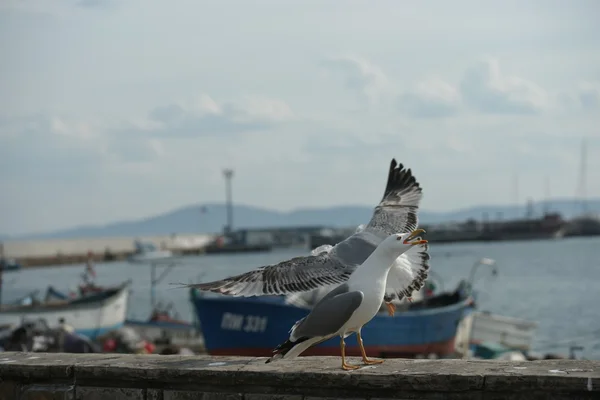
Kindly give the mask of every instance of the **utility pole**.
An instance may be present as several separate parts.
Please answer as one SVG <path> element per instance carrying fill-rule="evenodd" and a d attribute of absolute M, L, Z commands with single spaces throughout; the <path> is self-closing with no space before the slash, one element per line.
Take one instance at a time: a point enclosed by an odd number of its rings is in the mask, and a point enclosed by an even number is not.
<path fill-rule="evenodd" d="M 512 218 L 520 218 L 519 212 L 520 214 L 519 193 L 519 178 L 518 173 L 514 173 L 513 180 L 513 198 L 514 204 L 516 207 L 516 211 L 517 215 Z"/>
<path fill-rule="evenodd" d="M 224 169 L 223 172 L 226 182 L 226 196 L 227 218 L 227 224 L 225 228 L 225 234 L 229 234 L 233 228 L 233 214 L 232 195 L 231 180 L 233 176 L 234 171 L 231 169 Z"/>
<path fill-rule="evenodd" d="M 579 180 L 577 192 L 577 195 L 581 204 L 581 212 L 585 215 L 587 211 L 586 196 L 587 161 L 586 146 L 586 140 L 583 138 L 581 148 L 580 163 Z"/>
<path fill-rule="evenodd" d="M 5 264 L 4 253 L 4 245 L 1 241 L 0 244 L 0 306 L 2 303 L 2 296 L 3 276 L 3 272 Z"/>
<path fill-rule="evenodd" d="M 544 215 L 548 214 L 550 211 L 550 196 L 551 198 L 550 189 L 549 177 L 547 175 L 545 179 L 544 201 L 544 207 L 543 211 Z"/>

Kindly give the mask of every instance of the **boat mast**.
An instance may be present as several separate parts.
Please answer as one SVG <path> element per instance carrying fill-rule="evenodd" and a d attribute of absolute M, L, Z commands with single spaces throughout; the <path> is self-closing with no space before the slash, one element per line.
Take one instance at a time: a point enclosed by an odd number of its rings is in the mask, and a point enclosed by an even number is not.
<path fill-rule="evenodd" d="M 3 276 L 3 272 L 5 264 L 4 253 L 4 245 L 1 241 L 0 244 L 0 309 L 2 305 L 2 296 Z"/>
<path fill-rule="evenodd" d="M 543 203 L 544 205 L 543 213 L 546 215 L 550 212 L 550 195 L 551 197 L 550 190 L 550 183 L 549 178 L 547 175 L 545 178 L 544 197 L 545 199 Z"/>
<path fill-rule="evenodd" d="M 519 212 L 519 185 L 518 174 L 519 173 L 515 172 L 513 178 L 513 194 L 514 198 L 513 199 L 516 209 L 516 215 L 512 218 L 518 218 L 520 217 Z"/>
<path fill-rule="evenodd" d="M 226 194 L 227 220 L 227 224 L 225 228 L 225 234 L 229 234 L 233 228 L 233 216 L 232 195 L 231 180 L 233 176 L 233 169 L 225 169 L 223 172 L 226 182 Z"/>
<path fill-rule="evenodd" d="M 587 212 L 586 188 L 587 162 L 586 140 L 583 139 L 582 142 L 580 163 L 579 180 L 577 192 L 577 196 L 581 203 L 581 210 L 582 214 L 586 214 Z"/>

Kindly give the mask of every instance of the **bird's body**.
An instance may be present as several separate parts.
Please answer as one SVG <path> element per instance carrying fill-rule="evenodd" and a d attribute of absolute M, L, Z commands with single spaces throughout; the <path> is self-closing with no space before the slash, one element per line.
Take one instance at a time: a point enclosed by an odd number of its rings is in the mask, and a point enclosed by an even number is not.
<path fill-rule="evenodd" d="M 395 266 L 401 252 L 410 251 L 412 248 L 397 246 L 395 250 L 389 246 L 407 235 L 391 235 L 352 273 L 347 281 L 333 289 L 314 306 L 308 316 L 296 322 L 290 331 L 289 339 L 275 350 L 275 355 L 266 362 L 281 359 L 289 359 L 297 356 L 310 347 L 333 337 L 339 336 L 344 347 L 343 339 L 354 333 L 358 333 L 361 344 L 360 329 L 378 313 L 386 291 L 388 276 L 391 268 Z M 344 362 L 344 368 L 349 369 L 353 368 Z"/>
<path fill-rule="evenodd" d="M 349 292 L 360 292 L 363 296 L 362 301 L 344 327 L 344 334 L 355 332 L 374 317 L 379 311 L 385 292 L 387 284 L 387 278 L 394 259 L 389 256 L 383 258 L 376 250 L 351 276 L 347 283 Z"/>
<path fill-rule="evenodd" d="M 342 364 L 345 369 L 354 369 L 345 363 L 343 338 L 356 331 L 364 362 L 368 364 L 378 362 L 367 359 L 360 334 L 361 327 L 375 316 L 384 301 L 392 315 L 396 307 L 390 302 L 394 299 L 410 298 L 412 293 L 422 287 L 428 275 L 429 259 L 427 241 L 417 236 L 424 230 L 418 228 L 417 210 L 422 195 L 420 187 L 410 170 L 392 160 L 387 183 L 382 200 L 375 208 L 371 221 L 352 235 L 334 246 L 325 245 L 315 249 L 311 255 L 289 259 L 274 265 L 264 266 L 239 275 L 212 282 L 187 285 L 183 286 L 235 296 L 280 295 L 309 291 L 323 286 L 338 285 L 315 305 L 308 316 L 297 322 L 291 330 L 289 340 L 276 348 L 270 361 L 279 358 L 291 358 L 302 353 L 306 348 L 337 335 L 341 337 Z"/>

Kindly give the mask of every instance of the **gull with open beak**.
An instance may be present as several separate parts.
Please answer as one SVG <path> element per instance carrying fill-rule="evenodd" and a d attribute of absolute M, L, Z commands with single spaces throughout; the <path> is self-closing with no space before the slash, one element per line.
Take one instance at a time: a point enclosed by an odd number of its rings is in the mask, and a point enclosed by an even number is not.
<path fill-rule="evenodd" d="M 417 229 L 412 231 L 408 237 L 404 240 L 404 244 L 409 245 L 418 245 L 427 244 L 427 240 L 425 240 L 418 236 L 418 235 L 426 233 L 424 229 Z M 396 305 L 389 300 L 385 299 L 384 300 L 389 316 L 394 316 L 396 309 Z M 402 258 L 398 258 L 395 262 L 401 263 L 397 268 L 402 268 L 402 264 L 403 260 Z M 409 302 L 413 302 L 411 297 L 406 297 Z"/>
<path fill-rule="evenodd" d="M 428 243 L 419 236 L 425 231 L 418 228 L 418 208 L 422 195 L 422 189 L 410 170 L 392 159 L 383 198 L 376 207 L 368 224 L 334 246 L 324 245 L 312 251 L 311 255 L 289 259 L 273 265 L 264 266 L 239 275 L 212 282 L 182 285 L 201 290 L 236 296 L 281 295 L 310 291 L 324 286 L 337 285 L 313 307 L 309 315 L 299 321 L 292 327 L 288 340 L 276 348 L 273 356 L 267 362 L 279 359 L 289 359 L 299 355 L 308 348 L 329 338 L 339 335 L 341 339 L 342 368 L 347 369 L 359 368 L 346 364 L 344 338 L 356 332 L 364 363 L 369 364 L 381 362 L 367 358 L 361 335 L 361 329 L 379 310 L 385 301 L 391 314 L 394 310 L 392 300 L 412 297 L 412 293 L 422 288 L 428 276 L 429 264 Z"/>

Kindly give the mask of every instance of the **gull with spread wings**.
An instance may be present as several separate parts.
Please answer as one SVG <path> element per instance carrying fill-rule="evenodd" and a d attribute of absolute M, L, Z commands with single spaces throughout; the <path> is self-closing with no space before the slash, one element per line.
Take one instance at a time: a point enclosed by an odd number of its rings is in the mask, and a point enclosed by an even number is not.
<path fill-rule="evenodd" d="M 337 335 L 341 336 L 342 367 L 349 370 L 357 366 L 346 365 L 344 353 L 344 338 L 356 331 L 365 364 L 370 364 L 381 360 L 369 360 L 365 354 L 359 329 L 375 315 L 384 300 L 392 316 L 396 307 L 390 302 L 395 298 L 410 298 L 413 292 L 421 289 L 428 276 L 429 260 L 427 241 L 418 237 L 424 230 L 418 228 L 418 208 L 422 195 L 422 190 L 411 171 L 392 159 L 390 166 L 387 183 L 382 200 L 376 207 L 369 223 L 344 240 L 333 246 L 321 246 L 310 255 L 286 260 L 274 265 L 264 266 L 239 275 L 211 282 L 185 285 L 183 286 L 234 296 L 280 295 L 309 291 L 323 286 L 338 285 L 315 305 L 309 315 L 296 323 L 290 332 L 290 339 L 275 350 L 275 354 L 269 361 L 280 358 L 293 358 L 309 347 Z M 339 318 L 332 318 L 334 314 Z"/>

